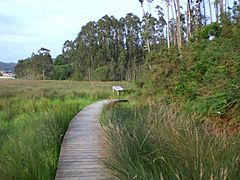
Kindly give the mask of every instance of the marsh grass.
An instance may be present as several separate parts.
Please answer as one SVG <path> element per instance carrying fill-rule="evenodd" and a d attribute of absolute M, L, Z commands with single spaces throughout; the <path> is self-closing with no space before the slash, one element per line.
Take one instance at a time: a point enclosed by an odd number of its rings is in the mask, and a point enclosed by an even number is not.
<path fill-rule="evenodd" d="M 125 104 L 120 106 L 106 107 L 102 116 L 102 122 L 106 132 L 109 146 L 108 153 L 108 158 L 105 162 L 106 166 L 113 175 L 120 179 L 186 179 L 201 179 L 238 179 L 240 176 L 240 142 L 239 136 L 228 136 L 224 134 L 217 136 L 208 131 L 207 125 L 201 124 L 203 118 L 195 113 L 190 116 L 183 116 L 179 114 L 173 106 L 164 106 L 160 105 L 153 107 L 139 107 Z"/>
<path fill-rule="evenodd" d="M 111 86 L 115 83 L 105 82 L 106 83 L 89 82 L 53 81 L 27 81 L 23 80 L 9 81 L 0 81 L 0 180 L 10 180 L 14 179 L 18 180 L 33 179 L 41 179 L 43 180 L 54 179 L 62 139 L 70 121 L 83 107 L 99 99 L 108 98 L 111 96 Z M 127 87 L 132 85 L 124 83 Z"/>

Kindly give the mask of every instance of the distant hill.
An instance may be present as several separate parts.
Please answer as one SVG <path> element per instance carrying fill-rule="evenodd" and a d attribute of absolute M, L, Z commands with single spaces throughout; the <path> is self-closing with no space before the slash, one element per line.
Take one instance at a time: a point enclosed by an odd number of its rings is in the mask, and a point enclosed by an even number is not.
<path fill-rule="evenodd" d="M 16 63 L 5 63 L 0 61 L 0 70 L 9 70 L 13 71 L 16 65 Z"/>

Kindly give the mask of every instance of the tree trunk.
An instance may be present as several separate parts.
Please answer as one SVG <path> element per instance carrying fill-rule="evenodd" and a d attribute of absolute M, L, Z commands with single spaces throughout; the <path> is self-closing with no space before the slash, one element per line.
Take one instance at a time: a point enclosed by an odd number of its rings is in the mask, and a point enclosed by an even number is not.
<path fill-rule="evenodd" d="M 91 81 L 91 71 L 89 67 L 88 70 L 88 80 Z"/>
<path fill-rule="evenodd" d="M 150 43 L 148 35 L 146 38 L 146 43 L 148 52 L 152 51 L 151 50 L 150 47 Z M 145 27 L 145 32 L 148 32 L 148 21 L 146 18 Z M 143 4 L 141 5 L 143 12 L 143 16 L 146 17 L 146 14 L 144 9 Z"/>
<path fill-rule="evenodd" d="M 174 46 L 175 48 L 177 43 L 176 42 L 176 33 L 174 23 L 173 26 L 173 40 Z M 175 16 L 173 8 L 173 5 L 171 4 L 172 18 L 174 19 Z"/>
<path fill-rule="evenodd" d="M 42 75 L 43 80 L 45 80 L 45 70 L 43 68 Z"/>
<path fill-rule="evenodd" d="M 210 20 L 211 25 L 213 22 L 212 13 L 211 0 L 207 1 L 209 2 L 209 6 Z"/>
<path fill-rule="evenodd" d="M 215 11 L 216 15 L 216 21 L 218 24 L 219 20 L 219 5 L 218 0 L 216 0 L 215 3 L 216 11 L 215 9 L 216 13 Z"/>
<path fill-rule="evenodd" d="M 205 0 L 203 0 L 203 4 L 204 14 L 204 25 L 206 26 L 207 25 L 206 12 L 206 7 Z"/>
<path fill-rule="evenodd" d="M 220 0 L 220 16 L 223 14 L 224 10 L 224 5 L 223 0 Z"/>
<path fill-rule="evenodd" d="M 187 0 L 187 42 L 189 42 L 189 40 L 191 37 L 191 13 L 190 0 Z"/>
<path fill-rule="evenodd" d="M 170 28 L 169 23 L 170 19 L 169 16 L 169 12 L 170 0 L 167 0 L 167 19 L 168 17 L 167 25 L 167 36 L 168 50 L 170 47 Z"/>
<path fill-rule="evenodd" d="M 177 6 L 177 11 L 176 15 L 178 16 L 176 16 L 177 22 L 177 37 L 178 49 L 180 50 L 182 47 L 182 40 L 181 27 L 180 23 L 181 23 L 180 19 L 181 13 L 180 8 L 180 4 L 179 0 L 176 0 Z"/>
<path fill-rule="evenodd" d="M 199 0 L 197 5 L 198 9 L 198 10 L 197 14 L 199 18 L 198 19 L 198 28 L 202 27 L 203 22 L 202 24 L 203 21 L 202 20 L 201 5 L 201 1 Z"/>

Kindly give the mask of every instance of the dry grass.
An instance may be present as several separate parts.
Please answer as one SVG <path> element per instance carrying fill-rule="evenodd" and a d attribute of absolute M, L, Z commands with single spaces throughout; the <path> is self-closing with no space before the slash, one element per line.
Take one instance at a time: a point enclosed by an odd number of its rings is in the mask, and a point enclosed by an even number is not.
<path fill-rule="evenodd" d="M 204 125 L 202 117 L 193 113 L 189 116 L 182 116 L 172 105 L 167 106 L 159 105 L 152 107 L 141 107 L 125 105 L 112 107 L 104 112 L 103 117 L 103 123 L 108 136 L 109 148 L 108 159 L 105 161 L 107 166 L 113 174 L 120 179 L 145 179 L 202 179 L 238 179 L 240 175 L 240 145 L 239 136 L 228 136 L 224 135 L 217 137 L 213 134 L 208 133 L 208 128 Z"/>
<path fill-rule="evenodd" d="M 111 86 L 119 84 L 129 88 L 133 86 L 132 84 L 123 82 L 85 82 L 63 81 L 47 81 L 13 80 L 1 80 L 0 83 L 0 180 L 13 179 L 42 179 L 46 180 L 50 179 L 54 179 L 60 147 L 61 141 L 70 120 L 85 106 L 99 99 L 108 98 L 112 96 Z"/>

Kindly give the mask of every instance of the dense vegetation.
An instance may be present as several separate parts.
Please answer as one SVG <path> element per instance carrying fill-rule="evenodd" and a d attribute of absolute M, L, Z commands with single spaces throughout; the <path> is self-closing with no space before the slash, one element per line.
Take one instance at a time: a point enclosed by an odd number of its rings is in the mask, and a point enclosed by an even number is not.
<path fill-rule="evenodd" d="M 222 135 L 216 136 L 211 133 L 207 124 L 198 124 L 204 118 L 195 114 L 187 116 L 183 116 L 174 105 L 165 106 L 160 104 L 152 106 L 140 106 L 131 104 L 131 105 L 125 105 L 109 107 L 103 114 L 103 124 L 107 133 L 108 145 L 107 159 L 104 160 L 106 166 L 110 169 L 112 174 L 119 179 L 169 179 L 173 180 L 206 179 L 238 179 L 240 175 L 240 158 L 239 160 L 240 145 L 239 136 L 226 136 Z"/>
<path fill-rule="evenodd" d="M 109 141 L 109 157 L 105 162 L 106 166 L 111 170 L 112 174 L 121 179 L 238 179 L 240 174 L 239 147 L 240 113 L 240 58 L 239 53 L 240 45 L 240 2 L 235 0 L 232 7 L 227 9 L 222 1 L 215 1 L 216 15 L 214 23 L 212 16 L 210 23 L 202 13 L 205 1 L 187 1 L 189 11 L 188 22 L 184 25 L 180 19 L 184 16 L 177 10 L 181 2 L 177 0 L 167 5 L 176 7 L 176 29 L 175 40 L 170 38 L 170 46 L 163 48 L 158 51 L 152 51 L 147 54 L 143 73 L 137 83 L 139 89 L 135 94 L 134 98 L 137 102 L 119 106 L 108 107 L 103 115 L 103 122 Z"/>
<path fill-rule="evenodd" d="M 17 179 L 54 179 L 60 150 L 60 147 L 63 136 L 70 121 L 83 107 L 99 99 L 107 98 L 111 93 L 111 87 L 115 83 L 99 83 L 60 81 L 15 81 L 2 80 L 0 83 L 0 180 Z M 127 87 L 131 84 L 126 83 L 122 83 L 123 86 Z"/>
<path fill-rule="evenodd" d="M 182 108 L 190 113 L 195 112 L 210 116 L 209 119 L 216 120 L 224 126 L 227 125 L 238 127 L 240 116 L 240 96 L 239 92 L 240 74 L 240 55 L 239 57 L 240 28 L 239 23 L 231 22 L 228 16 L 221 24 L 212 24 L 199 29 L 195 32 L 191 42 L 188 43 L 180 52 L 175 49 L 164 49 L 156 53 L 151 53 L 148 57 L 149 62 L 144 74 L 139 82 L 139 87 L 141 87 L 141 93 L 146 97 L 152 98 L 156 101 L 161 99 L 164 102 L 168 104 L 176 101 L 182 104 Z M 208 39 L 208 35 L 210 31 L 215 35 L 214 40 L 210 41 Z"/>
<path fill-rule="evenodd" d="M 154 17 L 149 14 L 146 14 L 145 19 L 141 20 L 137 15 L 130 13 L 118 20 L 113 16 L 104 15 L 104 16 L 96 22 L 92 21 L 84 25 L 74 41 L 68 40 L 64 43 L 61 54 L 53 60 L 48 49 L 44 48 L 40 49 L 37 54 L 33 53 L 31 57 L 18 62 L 15 73 L 18 78 L 31 79 L 67 79 L 80 80 L 84 79 L 89 80 L 98 80 L 95 74 L 100 71 L 106 74 L 103 75 L 101 80 L 136 80 L 140 73 L 144 64 L 144 60 L 148 49 L 146 45 L 147 40 L 146 37 L 152 37 L 148 39 L 151 43 L 151 49 L 157 51 L 165 46 L 166 42 L 164 35 L 164 30 L 166 23 L 163 17 L 162 9 L 158 6 L 158 17 Z M 148 34 L 145 30 L 146 24 L 148 27 Z"/>
<path fill-rule="evenodd" d="M 206 0 L 192 1 L 188 0 L 185 4 L 177 0 L 169 1 L 157 7 L 158 17 L 154 17 L 150 12 L 146 12 L 145 5 L 146 1 L 140 0 L 143 11 L 143 20 L 130 13 L 124 18 L 117 20 L 112 16 L 105 16 L 96 22 L 90 22 L 84 26 L 74 41 L 67 40 L 64 44 L 62 53 L 53 61 L 48 50 L 42 47 L 37 54 L 33 54 L 31 58 L 19 61 L 16 70 L 17 77 L 31 79 L 68 79 L 81 80 L 85 79 L 108 80 L 137 80 L 138 89 L 133 96 L 134 102 L 129 105 L 117 106 L 106 110 L 103 117 L 103 124 L 109 140 L 109 157 L 105 162 L 113 174 L 121 179 L 237 179 L 240 174 L 239 144 L 240 114 L 240 50 L 240 0 L 231 2 L 220 0 L 208 0 L 208 7 Z M 166 21 L 161 7 L 166 6 Z M 147 0 L 150 6 L 152 0 Z"/>

